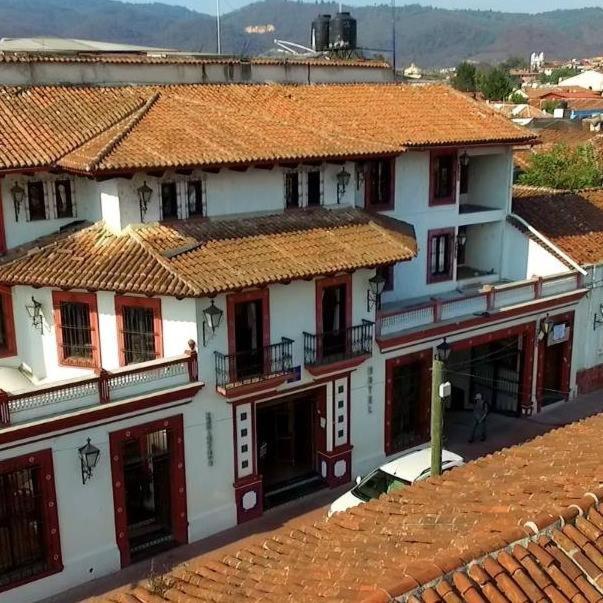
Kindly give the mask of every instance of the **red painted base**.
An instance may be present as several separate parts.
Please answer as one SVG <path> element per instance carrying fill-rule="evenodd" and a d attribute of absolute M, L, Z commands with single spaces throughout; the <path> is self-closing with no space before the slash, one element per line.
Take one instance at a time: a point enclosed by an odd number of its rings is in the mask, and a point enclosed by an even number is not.
<path fill-rule="evenodd" d="M 603 364 L 601 364 L 578 372 L 576 378 L 576 382 L 578 390 L 578 393 L 583 394 L 589 393 L 603 388 Z"/>
<path fill-rule="evenodd" d="M 237 510 L 237 523 L 239 524 L 260 517 L 263 513 L 263 497 L 262 476 L 258 475 L 254 475 L 240 480 L 234 484 Z"/>
<path fill-rule="evenodd" d="M 318 452 L 319 466 L 321 475 L 325 480 L 330 488 L 333 488 L 351 481 L 351 461 L 352 445 L 347 445 L 331 452 Z"/>

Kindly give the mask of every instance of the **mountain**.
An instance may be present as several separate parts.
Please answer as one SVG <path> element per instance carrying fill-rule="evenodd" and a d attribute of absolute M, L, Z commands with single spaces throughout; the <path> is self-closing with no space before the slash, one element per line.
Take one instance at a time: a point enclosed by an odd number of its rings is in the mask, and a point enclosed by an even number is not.
<path fill-rule="evenodd" d="M 527 56 L 534 50 L 543 50 L 548 57 L 562 58 L 603 55 L 603 8 L 554 11 L 533 15 L 470 10 L 447 10 L 406 4 L 396 10 L 397 64 L 414 62 L 424 67 L 453 65 L 466 58 L 494 62 L 515 55 Z M 159 3 L 133 4 L 106 0 L 0 0 L 0 37 L 23 37 L 48 35 L 140 44 L 207 52 L 215 51 L 215 18 L 181 7 Z M 274 37 L 309 45 L 310 22 L 319 13 L 336 13 L 339 5 L 332 2 L 305 3 L 298 0 L 262 0 L 222 16 L 222 47 L 224 52 L 234 54 L 260 54 L 272 49 Z M 363 47 L 389 57 L 392 35 L 392 9 L 388 4 L 376 6 L 353 7 L 351 11 L 358 21 L 358 42 Z"/>

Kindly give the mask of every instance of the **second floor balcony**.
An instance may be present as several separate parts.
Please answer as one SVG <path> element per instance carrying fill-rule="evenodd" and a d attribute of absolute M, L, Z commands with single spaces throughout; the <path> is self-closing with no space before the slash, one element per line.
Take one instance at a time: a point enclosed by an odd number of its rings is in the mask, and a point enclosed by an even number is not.
<path fill-rule="evenodd" d="M 216 389 L 219 393 L 227 397 L 237 395 L 254 388 L 261 388 L 268 385 L 274 385 L 282 382 L 293 375 L 294 371 L 293 362 L 293 340 L 283 337 L 281 342 L 252 349 L 239 351 L 231 354 L 223 354 L 215 351 L 215 367 Z"/>
<path fill-rule="evenodd" d="M 316 374 L 330 370 L 333 366 L 342 363 L 359 363 L 372 354 L 374 323 L 364 319 L 362 324 L 331 332 L 312 334 L 304 332 L 304 363 L 309 372 Z"/>

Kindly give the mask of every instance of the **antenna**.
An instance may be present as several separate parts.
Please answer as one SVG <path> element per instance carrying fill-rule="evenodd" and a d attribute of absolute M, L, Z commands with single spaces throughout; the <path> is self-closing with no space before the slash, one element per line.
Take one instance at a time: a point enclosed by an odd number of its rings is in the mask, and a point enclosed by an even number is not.
<path fill-rule="evenodd" d="M 217 54 L 220 55 L 221 53 L 221 37 L 220 14 L 220 0 L 216 0 L 216 17 L 217 39 Z"/>

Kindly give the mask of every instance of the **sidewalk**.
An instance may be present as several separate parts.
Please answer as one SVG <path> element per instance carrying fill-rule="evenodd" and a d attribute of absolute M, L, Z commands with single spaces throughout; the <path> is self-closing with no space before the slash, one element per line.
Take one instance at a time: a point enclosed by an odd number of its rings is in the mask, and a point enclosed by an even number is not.
<path fill-rule="evenodd" d="M 327 506 L 350 486 L 346 486 L 333 490 L 325 490 L 281 506 L 267 512 L 259 519 L 227 530 L 194 543 L 173 549 L 152 559 L 135 564 L 121 571 L 74 588 L 57 596 L 46 599 L 43 603 L 75 603 L 135 583 L 148 577 L 151 573 L 162 574 L 171 568 L 192 558 L 208 554 L 212 556 L 219 555 L 221 550 L 239 549 L 242 543 L 247 540 L 257 541 L 275 529 L 315 521 L 324 516 Z M 445 428 L 447 449 L 462 455 L 468 461 L 507 447 L 527 441 L 550 430 L 603 411 L 603 390 L 577 398 L 571 402 L 559 403 L 534 416 L 516 418 L 493 414 L 488 418 L 488 439 L 484 442 L 468 443 L 472 418 L 471 412 L 454 412 L 447 415 Z"/>

